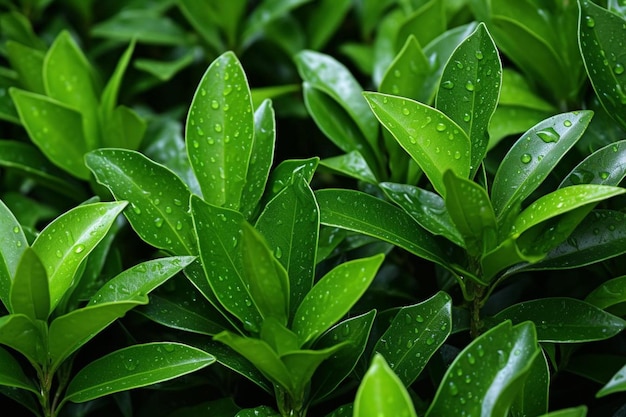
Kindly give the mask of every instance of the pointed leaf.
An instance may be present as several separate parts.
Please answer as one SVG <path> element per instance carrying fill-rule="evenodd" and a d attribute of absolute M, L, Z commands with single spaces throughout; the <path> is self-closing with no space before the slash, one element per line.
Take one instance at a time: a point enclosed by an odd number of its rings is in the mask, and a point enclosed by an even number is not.
<path fill-rule="evenodd" d="M 305 297 L 296 312 L 293 321 L 292 329 L 299 337 L 302 346 L 316 338 L 343 317 L 359 299 L 367 289 L 374 278 L 385 257 L 381 254 L 375 256 L 346 262 L 337 266 L 320 279 Z"/>
<path fill-rule="evenodd" d="M 268 406 L 259 406 L 253 408 L 245 409 L 241 410 L 234 415 L 234 417 L 281 417 L 275 410 Z"/>
<path fill-rule="evenodd" d="M 602 387 L 602 389 L 597 392 L 596 397 L 600 398 L 613 393 L 626 391 L 626 364 L 615 374 L 609 382 Z"/>
<path fill-rule="evenodd" d="M 249 46 L 257 37 L 261 35 L 266 27 L 279 18 L 287 14 L 292 10 L 311 0 L 264 0 L 249 15 L 244 27 L 241 37 L 241 42 L 244 47 Z"/>
<path fill-rule="evenodd" d="M 443 196 L 445 192 L 445 187 L 443 183 L 443 173 L 448 170 L 452 170 L 458 177 L 468 178 L 470 173 L 470 141 L 466 134 L 455 122 L 439 111 L 423 104 L 409 99 L 369 92 L 364 94 L 373 112 L 386 129 L 393 135 L 398 142 L 411 156 L 424 172 L 437 192 Z"/>
<path fill-rule="evenodd" d="M 39 394 L 39 389 L 24 373 L 19 362 L 6 350 L 0 347 L 0 385 L 27 390 L 37 395 Z"/>
<path fill-rule="evenodd" d="M 426 416 L 460 415 L 462 414 L 485 417 L 492 416 L 506 417 L 509 408 L 528 373 L 536 356 L 540 354 L 533 325 L 527 322 L 513 327 L 510 322 L 505 322 L 477 338 L 460 353 L 447 370 Z"/>
<path fill-rule="evenodd" d="M 45 323 L 39 321 L 35 322 L 25 315 L 21 314 L 11 314 L 0 317 L 0 344 L 8 346 L 24 355 L 31 363 L 42 365 L 45 363 L 47 356 L 47 351 L 44 347 L 44 341 Z"/>
<path fill-rule="evenodd" d="M 120 105 L 113 110 L 104 121 L 104 126 L 102 130 L 103 142 L 103 147 L 117 147 L 132 150 L 138 149 L 147 127 L 146 121 L 139 116 L 135 111 L 127 107 Z"/>
<path fill-rule="evenodd" d="M 46 268 L 49 282 L 50 300 L 50 311 L 54 310 L 60 300 L 71 285 L 82 262 L 104 237 L 119 214 L 126 206 L 127 202 L 113 202 L 109 203 L 96 203 L 79 206 L 65 213 L 53 221 L 40 233 L 32 244 L 32 248 Z"/>
<path fill-rule="evenodd" d="M 524 200 L 541 184 L 568 150 L 575 144 L 585 131 L 593 114 L 590 110 L 556 115 L 539 123 L 522 135 L 509 151 L 500 164 L 492 185 L 491 198 L 494 209 L 499 220 L 503 219 L 519 207 Z"/>
<path fill-rule="evenodd" d="M 342 174 L 370 184 L 377 184 L 378 182 L 375 175 L 362 155 L 357 151 L 352 151 L 343 155 L 327 158 L 320 161 L 321 165 Z"/>
<path fill-rule="evenodd" d="M 626 177 L 626 140 L 615 142 L 597 150 L 586 158 L 571 171 L 560 184 L 558 188 L 581 184 L 592 184 L 611 185 L 618 186 L 621 181 Z"/>
<path fill-rule="evenodd" d="M 353 415 L 361 417 L 395 416 L 408 417 L 416 417 L 417 415 L 414 408 L 409 394 L 400 379 L 390 368 L 381 354 L 376 354 L 358 389 L 354 405 Z"/>
<path fill-rule="evenodd" d="M 70 383 L 67 389 L 66 398 L 73 402 L 84 402 L 113 393 L 154 384 L 176 378 L 203 368 L 215 362 L 215 358 L 209 354 L 196 348 L 178 343 L 162 342 L 131 346 L 114 352 L 92 362 L 79 371 Z"/>
<path fill-rule="evenodd" d="M 124 316 L 127 311 L 140 304 L 148 304 L 147 296 L 140 296 L 130 300 L 107 303 L 102 303 L 81 308 L 59 317 L 53 320 L 49 328 L 49 355 L 52 369 L 57 369 L 60 364 L 74 352 L 117 319 Z"/>
<path fill-rule="evenodd" d="M 543 350 L 534 360 L 528 376 L 524 384 L 523 390 L 518 395 L 511 408 L 510 417 L 537 416 L 546 413 L 548 408 L 550 385 L 550 369 L 545 355 Z"/>
<path fill-rule="evenodd" d="M 30 47 L 18 42 L 8 40 L 5 45 L 7 55 L 11 68 L 17 72 L 19 77 L 20 85 L 29 91 L 40 94 L 45 94 L 42 71 L 45 54 L 43 51 Z"/>
<path fill-rule="evenodd" d="M 86 164 L 94 174 L 97 181 L 107 187 L 117 200 L 126 200 L 130 202 L 130 208 L 125 213 L 132 227 L 144 241 L 158 248 L 167 250 L 178 255 L 196 254 L 196 244 L 189 209 L 190 192 L 183 182 L 170 170 L 150 160 L 138 152 L 119 149 L 100 149 L 89 153 L 85 157 Z"/>
<path fill-rule="evenodd" d="M 46 321 L 50 310 L 50 296 L 48 288 L 48 281 L 46 271 L 44 266 L 35 252 L 32 248 L 27 248 L 24 252 L 19 264 L 13 280 L 10 296 L 10 304 L 12 308 L 12 313 L 19 314 L 24 314 L 33 320 L 41 320 Z"/>
<path fill-rule="evenodd" d="M 626 322 L 620 318 L 604 311 L 588 303 L 576 299 L 556 297 L 523 302 L 511 306 L 500 312 L 494 317 L 500 320 L 512 320 L 515 324 L 530 320 L 534 322 L 536 326 L 538 340 L 542 342 L 575 343 L 603 340 L 612 337 L 626 328 Z"/>
<path fill-rule="evenodd" d="M 205 201 L 213 205 L 236 209 L 240 209 L 253 144 L 254 122 L 250 92 L 242 66 L 233 52 L 226 52 L 211 63 L 199 84 L 190 107 L 186 123 L 186 146 L 190 161 L 201 188 Z"/>
<path fill-rule="evenodd" d="M 587 296 L 584 301 L 604 310 L 618 304 L 626 302 L 626 275 L 624 276 L 618 277 L 604 282 L 590 293 Z"/>
<path fill-rule="evenodd" d="M 295 181 L 295 177 L 302 177 L 308 183 L 310 183 L 319 163 L 319 158 L 317 157 L 306 159 L 293 159 L 282 161 L 277 167 L 273 169 L 268 182 L 267 189 L 268 191 L 265 196 L 268 200 L 274 197 L 284 188 Z"/>
<path fill-rule="evenodd" d="M 135 9 L 129 8 L 119 13 L 106 21 L 97 24 L 91 27 L 91 35 L 95 37 L 104 38 L 122 43 L 127 43 L 134 39 L 139 43 L 163 45 L 183 45 L 188 42 L 186 34 L 183 28 L 181 27 L 169 17 L 161 15 L 158 8 L 152 9 Z"/>
<path fill-rule="evenodd" d="M 424 103 L 430 102 L 432 90 L 431 86 L 426 81 L 431 72 L 430 64 L 427 59 L 420 45 L 415 37 L 411 35 L 406 40 L 405 44 L 387 70 L 379 87 L 379 92 L 409 98 Z"/>
<path fill-rule="evenodd" d="M 123 76 L 130 61 L 135 45 L 134 39 L 129 45 L 120 58 L 115 69 L 101 95 L 100 104 L 101 115 L 104 117 L 105 121 L 113 111 L 117 102 L 117 99 Z"/>
<path fill-rule="evenodd" d="M 10 293 L 12 281 L 24 252 L 28 246 L 22 227 L 8 207 L 0 199 L 0 299 L 6 308 L 11 312 L 10 303 Z"/>
<path fill-rule="evenodd" d="M 487 151 L 489 141 L 488 126 L 498 102 L 502 77 L 501 71 L 502 65 L 494 42 L 484 24 L 480 23 L 478 27 L 453 53 L 444 69 L 440 86 L 437 94 L 436 107 L 457 123 L 466 133 L 471 142 L 471 156 L 472 176 L 476 173 Z"/>
<path fill-rule="evenodd" d="M 320 210 L 321 223 L 330 226 L 334 226 L 358 232 L 380 239 L 398 246 L 418 256 L 445 266 L 444 255 L 436 240 L 422 229 L 408 214 L 386 202 L 370 195 L 352 190 L 329 190 L 318 190 L 316 197 Z"/>

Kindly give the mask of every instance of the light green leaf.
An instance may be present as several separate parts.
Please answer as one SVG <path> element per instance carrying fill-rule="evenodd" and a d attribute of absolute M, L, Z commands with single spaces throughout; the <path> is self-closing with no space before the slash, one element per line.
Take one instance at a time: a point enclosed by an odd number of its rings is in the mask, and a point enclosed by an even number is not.
<path fill-rule="evenodd" d="M 412 34 L 406 40 L 404 45 L 384 74 L 382 81 L 379 87 L 379 92 L 389 94 L 405 97 L 424 103 L 429 103 L 432 97 L 433 91 L 433 87 L 426 82 L 432 71 L 429 62 L 416 38 Z"/>
<path fill-rule="evenodd" d="M 66 391 L 66 399 L 73 402 L 85 402 L 105 395 L 166 381 L 201 369 L 215 362 L 215 358 L 202 350 L 178 343 L 164 342 L 158 342 L 132 346 L 116 351 L 94 361 L 81 369 L 71 381 Z"/>
<path fill-rule="evenodd" d="M 30 378 L 25 375 L 19 362 L 6 350 L 0 347 L 0 385 L 27 390 L 39 396 L 39 389 Z"/>
<path fill-rule="evenodd" d="M 43 51 L 25 45 L 21 43 L 10 40 L 5 45 L 7 55 L 11 68 L 17 72 L 20 83 L 25 89 L 34 93 L 45 94 L 43 78 L 43 66 L 45 55 Z"/>
<path fill-rule="evenodd" d="M 114 110 L 116 105 L 119 91 L 124 73 L 130 61 L 135 45 L 134 39 L 129 45 L 120 58 L 116 67 L 101 95 L 100 104 L 100 113 L 104 120 L 109 119 L 111 114 Z"/>
<path fill-rule="evenodd" d="M 462 128 L 470 139 L 471 145 L 471 178 L 476 173 L 486 154 L 489 142 L 488 125 L 497 105 L 502 81 L 502 67 L 496 46 L 485 26 L 482 22 L 478 27 L 453 53 L 443 71 L 442 78 L 437 95 L 436 107 L 448 116 Z"/>
<path fill-rule="evenodd" d="M 32 248 L 38 256 L 46 270 L 48 276 L 50 296 L 50 312 L 52 312 L 71 285 L 82 262 L 104 237 L 119 214 L 126 206 L 127 202 L 113 202 L 109 203 L 97 203 L 81 205 L 63 214 L 52 222 L 40 233 L 32 244 Z"/>
<path fill-rule="evenodd" d="M 125 213 L 132 227 L 144 241 L 158 248 L 167 250 L 178 255 L 196 254 L 196 245 L 189 208 L 190 193 L 187 187 L 175 174 L 165 167 L 150 160 L 138 152 L 120 149 L 99 149 L 85 155 L 85 162 L 100 184 L 105 185 L 118 200 L 126 200 L 130 202 L 130 208 Z"/>
<path fill-rule="evenodd" d="M 83 128 L 83 117 L 79 112 L 51 98 L 17 89 L 11 88 L 9 92 L 14 102 L 21 121 L 33 142 L 46 156 L 50 161 L 67 172 L 81 179 L 89 179 L 89 171 L 83 162 L 83 156 L 89 149 Z"/>
<path fill-rule="evenodd" d="M 45 267 L 33 249 L 29 247 L 24 252 L 21 259 L 15 274 L 11 288 L 10 299 L 11 313 L 18 314 L 24 314 L 34 321 L 39 320 L 46 321 L 50 310 L 50 296 L 48 288 L 48 281 Z"/>
<path fill-rule="evenodd" d="M 604 282 L 590 293 L 589 293 L 585 299 L 586 302 L 604 310 L 618 304 L 626 302 L 626 276 L 621 276 Z"/>
<path fill-rule="evenodd" d="M 97 38 L 104 38 L 120 42 L 127 43 L 134 39 L 139 43 L 162 45 L 184 45 L 189 41 L 183 28 L 167 16 L 161 16 L 158 9 L 153 11 L 148 8 L 132 10 L 134 9 L 123 10 L 116 15 L 91 27 L 91 35 Z"/>
<path fill-rule="evenodd" d="M 0 299 L 7 309 L 11 312 L 10 301 L 10 293 L 12 281 L 24 252 L 28 246 L 22 227 L 8 207 L 0 199 Z"/>
<path fill-rule="evenodd" d="M 437 192 L 443 196 L 445 192 L 445 187 L 443 183 L 443 173 L 448 170 L 452 170 L 458 177 L 468 178 L 471 170 L 470 163 L 470 142 L 465 132 L 452 120 L 438 110 L 409 99 L 369 92 L 364 94 L 373 112 L 387 130 L 391 132 L 400 145 L 407 151 L 424 172 Z"/>
<path fill-rule="evenodd" d="M 309 40 L 308 44 L 310 49 L 317 50 L 322 50 L 327 43 L 338 30 L 340 31 L 341 25 L 350 9 L 352 5 L 352 1 L 348 0 L 323 0 L 317 2 L 316 6 L 306 20 L 306 30 Z"/>
<path fill-rule="evenodd" d="M 534 360 L 540 353 L 533 324 L 525 323 L 513 326 L 507 321 L 479 336 L 458 355 L 447 370 L 426 415 L 427 417 L 460 415 L 464 414 L 479 417 L 505 417 L 516 396 L 520 391 Z"/>
<path fill-rule="evenodd" d="M 416 417 L 417 415 L 414 408 L 409 394 L 401 381 L 387 364 L 382 354 L 376 354 L 360 385 L 356 395 L 354 406 L 353 416 L 358 417 L 396 416 L 401 417 Z"/>
<path fill-rule="evenodd" d="M 621 140 L 608 145 L 596 151 L 587 157 L 572 170 L 559 185 L 559 188 L 580 184 L 597 184 L 618 186 L 621 181 L 626 177 L 626 140 Z"/>
<path fill-rule="evenodd" d="M 395 316 L 389 327 L 374 346 L 374 351 L 386 358 L 390 367 L 399 378 L 405 386 L 409 386 L 416 380 L 431 358 L 445 341 L 450 334 L 452 326 L 451 298 L 444 292 L 439 292 L 429 299 L 415 305 L 402 307 Z"/>
<path fill-rule="evenodd" d="M 135 111 L 127 107 L 120 105 L 114 109 L 109 118 L 104 120 L 104 126 L 102 131 L 103 135 L 103 145 L 106 147 L 118 147 L 133 150 L 138 149 L 141 142 L 147 126 L 146 121 L 139 116 Z"/>
<path fill-rule="evenodd" d="M 555 297 L 524 302 L 511 306 L 500 312 L 494 317 L 500 320 L 510 320 L 517 324 L 529 320 L 534 322 L 537 330 L 537 339 L 542 342 L 575 343 L 604 340 L 617 334 L 626 328 L 626 322 L 620 318 L 606 312 L 586 302 L 570 298 Z"/>
<path fill-rule="evenodd" d="M 67 314 L 55 318 L 50 325 L 48 338 L 50 365 L 51 369 L 55 370 L 74 352 L 94 337 L 117 319 L 123 317 L 127 311 L 138 305 L 148 303 L 148 296 L 139 296 L 132 299 L 107 303 L 101 303 L 74 310 Z"/>
<path fill-rule="evenodd" d="M 211 63 L 199 84 L 190 107 L 186 123 L 186 146 L 190 161 L 201 188 L 205 201 L 216 206 L 239 209 L 246 180 L 252 148 L 255 124 L 249 87 L 242 66 L 233 52 L 226 52 Z"/>
<path fill-rule="evenodd" d="M 0 317 L 0 344 L 10 347 L 23 355 L 33 364 L 43 365 L 47 359 L 47 350 L 44 343 L 46 327 L 46 323 L 39 321 L 35 322 L 27 316 L 23 314 L 11 314 Z"/>
<path fill-rule="evenodd" d="M 600 398 L 613 393 L 622 392 L 626 391 L 626 364 L 616 373 L 609 382 L 602 387 L 602 389 L 597 392 L 596 397 Z"/>
<path fill-rule="evenodd" d="M 370 184 L 377 184 L 378 182 L 373 172 L 364 157 L 357 151 L 352 151 L 345 154 L 334 157 L 327 158 L 320 161 L 320 164 L 325 167 L 342 174 Z"/>
<path fill-rule="evenodd" d="M 263 0 L 249 15 L 243 27 L 243 31 L 240 41 L 244 49 L 251 44 L 262 34 L 265 28 L 277 19 L 289 14 L 290 11 L 310 1 L 311 0 Z"/>
<path fill-rule="evenodd" d="M 346 314 L 365 292 L 374 278 L 385 257 L 381 254 L 375 256 L 346 262 L 337 266 L 320 279 L 302 301 L 297 310 L 293 319 L 292 330 L 298 335 L 301 345 L 305 345 L 316 338 L 333 325 Z"/>
<path fill-rule="evenodd" d="M 283 189 L 290 184 L 296 181 L 296 178 L 302 177 L 308 183 L 310 183 L 319 163 L 319 157 L 313 157 L 308 159 L 290 159 L 283 161 L 275 168 L 271 172 L 267 187 L 267 191 L 265 199 L 269 200 L 273 198 Z"/>

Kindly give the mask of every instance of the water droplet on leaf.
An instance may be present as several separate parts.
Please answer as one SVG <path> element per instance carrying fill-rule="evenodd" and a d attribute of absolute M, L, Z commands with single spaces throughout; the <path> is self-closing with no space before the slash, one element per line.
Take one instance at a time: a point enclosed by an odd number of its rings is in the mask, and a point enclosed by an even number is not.
<path fill-rule="evenodd" d="M 521 160 L 522 163 L 527 164 L 531 162 L 532 158 L 532 156 L 530 154 L 526 153 L 522 155 L 520 160 Z"/>

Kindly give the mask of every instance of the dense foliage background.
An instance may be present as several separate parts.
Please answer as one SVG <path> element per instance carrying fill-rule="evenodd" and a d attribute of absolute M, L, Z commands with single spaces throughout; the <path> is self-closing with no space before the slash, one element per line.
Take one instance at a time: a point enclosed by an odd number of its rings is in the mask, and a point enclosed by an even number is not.
<path fill-rule="evenodd" d="M 474 416 L 626 416 L 626 262 L 626 190 L 621 186 L 626 175 L 626 7 L 625 1 L 555 0 L 227 0 L 0 0 L 0 367 L 0 407 L 14 415 L 65 416 Z"/>

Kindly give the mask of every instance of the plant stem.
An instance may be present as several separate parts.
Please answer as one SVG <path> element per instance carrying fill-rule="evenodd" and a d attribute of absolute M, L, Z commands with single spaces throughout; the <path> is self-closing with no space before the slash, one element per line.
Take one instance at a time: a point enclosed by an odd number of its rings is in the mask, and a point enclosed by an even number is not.
<path fill-rule="evenodd" d="M 486 287 L 480 285 L 473 282 L 469 282 L 470 289 L 473 294 L 472 300 L 469 306 L 470 312 L 470 334 L 472 339 L 476 339 L 481 333 L 483 325 L 481 319 L 480 314 L 480 310 L 482 306 L 484 301 L 485 291 Z"/>

